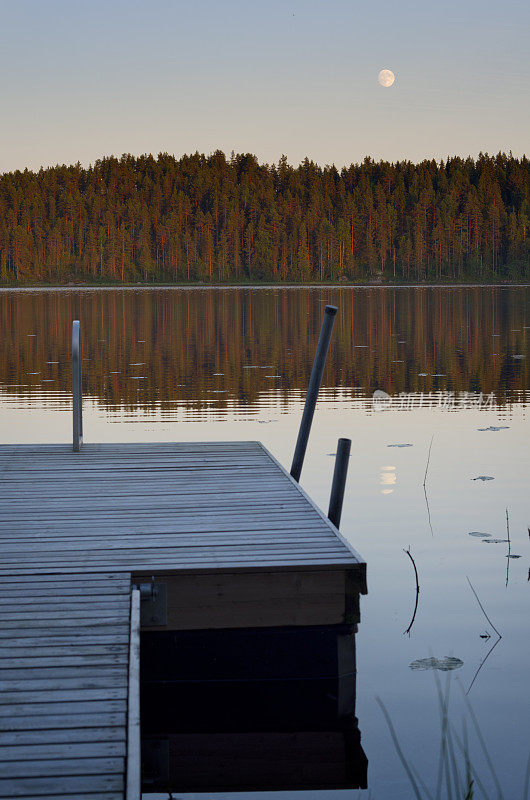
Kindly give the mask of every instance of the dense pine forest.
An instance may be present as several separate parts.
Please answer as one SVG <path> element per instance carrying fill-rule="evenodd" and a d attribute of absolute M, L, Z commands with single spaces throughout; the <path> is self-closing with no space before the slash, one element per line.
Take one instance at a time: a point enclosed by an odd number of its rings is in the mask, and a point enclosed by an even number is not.
<path fill-rule="evenodd" d="M 260 164 L 252 154 L 226 156 L 220 150 L 209 156 L 194 154 L 177 159 L 170 155 L 104 158 L 85 170 L 80 164 L 0 175 L 0 282 L 4 284 L 90 282 L 205 282 L 454 281 L 528 280 L 530 273 L 530 160 L 505 154 L 422 162 L 377 163 L 369 159 L 339 171 L 331 165 L 323 168 L 306 159 L 299 167 L 290 166 L 284 156 L 277 165 Z"/>

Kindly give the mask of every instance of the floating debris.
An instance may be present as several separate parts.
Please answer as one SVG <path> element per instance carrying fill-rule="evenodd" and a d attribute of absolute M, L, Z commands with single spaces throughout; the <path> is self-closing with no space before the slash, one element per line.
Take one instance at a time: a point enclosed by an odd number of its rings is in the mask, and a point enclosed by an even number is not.
<path fill-rule="evenodd" d="M 483 532 L 476 531 L 472 531 L 467 534 L 474 537 L 491 537 L 491 534 Z"/>
<path fill-rule="evenodd" d="M 145 379 L 148 377 L 146 376 L 131 376 L 131 380 L 136 380 Z"/>
<path fill-rule="evenodd" d="M 223 373 L 217 372 L 219 373 L 213 373 L 213 376 L 222 376 L 225 374 Z"/>
<path fill-rule="evenodd" d="M 270 378 L 280 378 L 283 376 L 279 375 L 266 375 L 263 377 Z"/>
<path fill-rule="evenodd" d="M 394 360 L 390 363 L 404 363 L 404 360 Z"/>
<path fill-rule="evenodd" d="M 399 443 L 397 444 L 390 444 L 386 446 L 389 447 L 399 447 L 397 448 L 409 447 L 414 446 L 410 443 Z"/>
<path fill-rule="evenodd" d="M 502 425 L 504 426 L 491 426 L 484 428 L 480 428 L 476 430 L 480 431 L 497 431 L 505 429 L 509 429 L 510 426 L 506 426 Z"/>
<path fill-rule="evenodd" d="M 525 358 L 525 355 L 523 354 L 517 354 L 512 356 L 512 358 L 516 360 L 521 360 Z"/>
<path fill-rule="evenodd" d="M 419 376 L 424 377 L 428 376 L 428 373 L 418 373 Z"/>
<path fill-rule="evenodd" d="M 475 481 L 479 480 L 483 481 L 487 481 L 494 480 L 494 477 L 481 475 L 471 479 L 471 480 Z"/>
<path fill-rule="evenodd" d="M 60 362 L 58 361 L 48 361 L 45 363 L 50 364 L 57 364 Z"/>
<path fill-rule="evenodd" d="M 506 556 L 507 558 L 516 559 L 521 558 L 521 555 L 513 554 L 509 554 Z"/>
<path fill-rule="evenodd" d="M 437 373 L 433 373 L 432 376 L 433 377 L 446 377 L 446 374 Z"/>
<path fill-rule="evenodd" d="M 366 348 L 369 346 L 367 345 L 354 345 L 355 348 Z"/>
<path fill-rule="evenodd" d="M 446 657 L 442 658 L 431 657 L 417 660 L 412 662 L 409 666 L 411 670 L 435 670 L 448 671 L 457 669 L 463 666 L 464 662 L 456 657 Z"/>
<path fill-rule="evenodd" d="M 509 539 L 507 539 L 487 538 L 489 539 L 483 539 L 484 544 L 485 543 L 491 543 L 495 544 L 502 543 L 507 543 Z"/>

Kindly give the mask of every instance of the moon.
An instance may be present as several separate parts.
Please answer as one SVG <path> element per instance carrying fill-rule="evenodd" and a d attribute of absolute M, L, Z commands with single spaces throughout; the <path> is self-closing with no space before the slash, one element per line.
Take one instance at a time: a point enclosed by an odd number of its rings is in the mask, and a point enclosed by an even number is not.
<path fill-rule="evenodd" d="M 378 77 L 378 81 L 380 85 L 387 88 L 392 86 L 395 80 L 395 75 L 390 69 L 384 69 L 379 72 Z"/>

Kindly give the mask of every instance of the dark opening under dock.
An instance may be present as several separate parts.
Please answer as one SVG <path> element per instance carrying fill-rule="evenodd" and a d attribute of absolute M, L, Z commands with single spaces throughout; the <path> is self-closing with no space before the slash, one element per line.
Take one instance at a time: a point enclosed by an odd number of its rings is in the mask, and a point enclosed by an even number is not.
<path fill-rule="evenodd" d="M 113 800 L 140 797 L 139 658 L 140 627 L 146 651 L 154 653 L 152 664 L 141 662 L 148 697 L 160 700 L 163 688 L 174 701 L 193 678 L 193 663 L 214 664 L 212 634 L 230 630 L 231 646 L 241 654 L 258 628 L 273 652 L 282 652 L 281 637 L 292 627 L 307 655 L 330 650 L 326 674 L 305 674 L 300 709 L 309 680 L 313 688 L 333 679 L 339 687 L 334 700 L 338 719 L 348 715 L 341 706 L 354 704 L 354 687 L 345 678 L 354 674 L 353 634 L 359 618 L 359 594 L 366 592 L 365 564 L 303 490 L 259 442 L 218 443 L 86 444 L 76 453 L 67 445 L 0 445 L 1 650 L 0 671 L 0 798 L 62 797 Z M 193 737 L 175 729 L 163 742 L 152 718 L 144 760 L 180 765 L 161 769 L 153 784 L 187 788 L 191 780 L 185 769 L 185 753 L 199 737 L 198 750 L 210 751 L 214 742 L 240 741 L 242 727 L 220 732 L 195 720 Z M 262 708 L 262 730 L 245 733 L 250 748 L 266 750 L 272 760 L 291 741 L 297 759 L 315 749 L 315 732 L 277 731 Z M 300 666 L 290 654 L 279 668 L 248 654 L 250 680 L 257 698 L 266 680 L 291 680 Z M 171 674 L 160 666 L 160 647 L 169 652 L 178 644 L 187 648 L 187 673 Z M 217 689 L 214 665 L 204 678 L 203 697 Z M 214 775 L 204 789 L 226 788 L 230 780 Z M 189 661 L 190 636 L 200 637 L 199 652 Z M 232 679 L 242 663 L 240 655 L 225 667 Z M 351 731 L 341 723 L 333 735 L 351 737 Z M 250 788 L 256 780 L 247 775 L 236 788 Z M 333 776 L 336 785 L 353 785 L 350 779 Z M 329 728 L 325 709 L 317 725 Z M 323 777 L 308 777 L 308 785 L 317 786 Z"/>

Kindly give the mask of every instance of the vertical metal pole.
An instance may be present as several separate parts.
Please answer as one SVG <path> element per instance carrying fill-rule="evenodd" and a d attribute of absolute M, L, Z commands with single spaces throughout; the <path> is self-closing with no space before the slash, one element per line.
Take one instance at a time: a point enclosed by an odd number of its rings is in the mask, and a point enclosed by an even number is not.
<path fill-rule="evenodd" d="M 82 408 L 82 381 L 81 362 L 82 364 L 80 333 L 80 322 L 75 320 L 72 326 L 72 376 L 73 398 L 73 448 L 74 452 L 79 452 L 83 439 Z"/>
<path fill-rule="evenodd" d="M 303 413 L 292 463 L 290 474 L 295 480 L 299 481 L 304 459 L 318 394 L 320 387 L 328 350 L 335 317 L 337 310 L 336 306 L 326 305 L 325 311 L 310 379 Z"/>
<path fill-rule="evenodd" d="M 332 486 L 328 513 L 328 517 L 338 530 L 340 526 L 340 522 L 342 510 L 345 486 L 349 462 L 351 446 L 351 439 L 339 438 L 338 442 Z"/>

